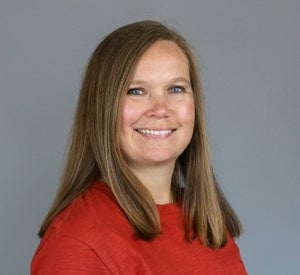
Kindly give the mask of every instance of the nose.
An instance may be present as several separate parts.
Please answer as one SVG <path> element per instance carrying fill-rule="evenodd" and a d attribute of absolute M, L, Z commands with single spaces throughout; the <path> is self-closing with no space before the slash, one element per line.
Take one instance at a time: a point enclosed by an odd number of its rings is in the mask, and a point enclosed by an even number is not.
<path fill-rule="evenodd" d="M 150 117 L 162 118 L 167 117 L 170 115 L 170 107 L 168 103 L 167 96 L 164 94 L 154 94 L 156 95 L 151 95 L 151 97 L 149 100 L 149 110 L 147 115 Z"/>

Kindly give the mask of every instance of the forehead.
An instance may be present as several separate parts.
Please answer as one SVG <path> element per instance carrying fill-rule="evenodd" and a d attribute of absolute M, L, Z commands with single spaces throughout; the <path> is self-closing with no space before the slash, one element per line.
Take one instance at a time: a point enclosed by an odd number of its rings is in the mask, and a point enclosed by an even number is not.
<path fill-rule="evenodd" d="M 159 40 L 149 47 L 141 57 L 138 62 L 139 63 L 146 60 L 156 58 L 163 58 L 161 57 L 168 58 L 175 58 L 179 59 L 184 62 L 188 62 L 186 55 L 183 51 L 175 42 L 167 40 Z"/>
<path fill-rule="evenodd" d="M 133 78 L 139 78 L 142 76 L 149 75 L 158 76 L 162 75 L 167 76 L 169 75 L 173 77 L 189 77 L 189 64 L 188 59 L 185 54 L 179 46 L 175 43 L 171 41 L 165 40 L 155 42 L 149 49 L 148 48 L 138 61 L 134 71 Z"/>

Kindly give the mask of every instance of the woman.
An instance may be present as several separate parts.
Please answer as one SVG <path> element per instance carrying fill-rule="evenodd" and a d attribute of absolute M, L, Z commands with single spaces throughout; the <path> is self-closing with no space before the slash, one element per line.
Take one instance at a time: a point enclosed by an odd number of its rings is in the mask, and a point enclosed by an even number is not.
<path fill-rule="evenodd" d="M 32 261 L 31 274 L 218 274 L 247 274 L 233 238 L 240 236 L 241 226 L 237 217 L 217 185 L 213 174 L 203 115 L 203 97 L 195 60 L 187 43 L 182 36 L 156 21 L 142 21 L 123 26 L 106 37 L 98 46 L 90 59 L 83 82 L 73 127 L 72 137 L 66 166 L 56 198 L 38 233 L 42 239 Z"/>

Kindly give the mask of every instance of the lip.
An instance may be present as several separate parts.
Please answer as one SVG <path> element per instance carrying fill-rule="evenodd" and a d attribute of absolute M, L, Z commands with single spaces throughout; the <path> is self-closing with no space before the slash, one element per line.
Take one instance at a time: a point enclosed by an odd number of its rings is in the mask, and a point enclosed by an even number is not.
<path fill-rule="evenodd" d="M 176 130 L 177 129 L 158 129 L 140 128 L 136 128 L 138 129 L 133 129 L 140 134 L 148 136 L 163 137 L 170 135 L 170 134 Z"/>

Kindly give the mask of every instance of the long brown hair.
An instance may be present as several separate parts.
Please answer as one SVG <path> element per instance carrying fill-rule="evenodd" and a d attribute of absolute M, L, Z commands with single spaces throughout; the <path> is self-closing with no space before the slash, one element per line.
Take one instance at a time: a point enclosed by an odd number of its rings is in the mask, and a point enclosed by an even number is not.
<path fill-rule="evenodd" d="M 195 107 L 195 122 L 193 135 L 191 141 L 181 156 L 177 159 L 172 180 L 172 191 L 176 199 L 181 202 L 184 218 L 184 227 L 187 241 L 199 237 L 204 244 L 211 247 L 222 247 L 226 242 L 226 229 L 232 237 L 240 236 L 241 226 L 237 217 L 221 191 L 214 177 L 211 164 L 209 145 L 207 139 L 203 105 L 203 95 L 196 61 L 188 44 L 182 36 L 159 22 L 151 21 L 141 21 L 124 26 L 109 34 L 96 48 L 89 61 L 83 81 L 73 126 L 70 146 L 65 168 L 57 194 L 52 206 L 44 220 L 38 235 L 43 236 L 53 218 L 75 198 L 87 189 L 92 181 L 101 179 L 110 187 L 124 213 L 138 236 L 145 240 L 154 239 L 160 232 L 160 224 L 158 212 L 151 194 L 146 188 L 133 174 L 128 167 L 121 150 L 118 138 L 120 129 L 120 107 L 122 96 L 127 89 L 138 61 L 145 51 L 158 40 L 171 40 L 179 46 L 188 59 L 191 83 L 194 95 Z"/>

